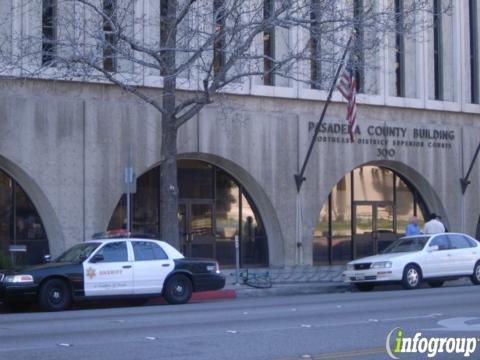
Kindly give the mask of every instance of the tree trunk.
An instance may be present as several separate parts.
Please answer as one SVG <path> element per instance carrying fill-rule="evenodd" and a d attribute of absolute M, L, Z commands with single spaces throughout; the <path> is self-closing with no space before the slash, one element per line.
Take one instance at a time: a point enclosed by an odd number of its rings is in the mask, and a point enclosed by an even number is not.
<path fill-rule="evenodd" d="M 164 83 L 162 97 L 162 104 L 165 111 L 162 115 L 162 136 L 160 174 L 160 234 L 162 239 L 178 249 L 180 249 L 178 222 L 178 197 L 177 174 L 177 129 L 175 124 L 176 90 L 175 56 L 176 42 L 176 24 L 177 0 L 168 0 L 167 15 L 165 21 L 165 29 L 167 37 L 165 42 L 164 59 Z"/>
<path fill-rule="evenodd" d="M 162 121 L 162 139 L 161 150 L 162 160 L 160 166 L 160 227 L 161 239 L 167 242 L 176 248 L 180 249 L 178 222 L 178 197 L 177 174 L 177 149 L 176 145 L 177 135 L 177 131 L 173 123 L 172 119 L 168 119 L 168 116 L 164 115 Z"/>

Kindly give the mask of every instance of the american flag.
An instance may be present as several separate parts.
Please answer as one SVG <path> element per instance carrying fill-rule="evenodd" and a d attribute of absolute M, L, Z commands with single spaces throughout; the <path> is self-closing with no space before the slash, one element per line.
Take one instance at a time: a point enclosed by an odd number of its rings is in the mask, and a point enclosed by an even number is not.
<path fill-rule="evenodd" d="M 339 82 L 337 88 L 348 102 L 347 107 L 347 114 L 346 118 L 348 125 L 348 129 L 352 143 L 354 140 L 354 134 L 357 126 L 356 113 L 356 86 L 355 73 L 349 61 L 346 66 L 341 77 Z"/>

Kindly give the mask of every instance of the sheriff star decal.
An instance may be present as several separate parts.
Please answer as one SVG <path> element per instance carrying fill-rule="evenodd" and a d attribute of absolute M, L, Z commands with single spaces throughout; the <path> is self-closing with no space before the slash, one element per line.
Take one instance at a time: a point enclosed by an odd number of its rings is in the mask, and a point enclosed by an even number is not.
<path fill-rule="evenodd" d="M 96 275 L 95 269 L 94 269 L 91 267 L 89 267 L 86 271 L 86 276 L 91 279 L 93 279 Z"/>

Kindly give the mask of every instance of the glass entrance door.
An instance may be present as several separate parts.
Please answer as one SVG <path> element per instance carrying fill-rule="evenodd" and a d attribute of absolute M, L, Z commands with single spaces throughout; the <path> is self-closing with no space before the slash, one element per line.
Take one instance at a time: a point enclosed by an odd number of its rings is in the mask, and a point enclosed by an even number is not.
<path fill-rule="evenodd" d="M 182 251 L 185 256 L 190 257 L 215 258 L 216 256 L 213 215 L 213 201 L 205 200 L 184 200 L 179 202 L 179 231 Z"/>
<path fill-rule="evenodd" d="M 363 205 L 355 205 L 354 208 L 353 239 L 354 250 L 353 254 L 354 258 L 359 258 L 371 255 L 374 253 L 374 238 L 373 234 L 374 230 L 373 211 L 373 205 L 369 204 Z"/>
<path fill-rule="evenodd" d="M 377 204 L 374 206 L 375 214 L 375 229 L 374 233 L 376 240 L 376 253 L 380 253 L 393 241 L 398 238 L 398 237 L 395 231 L 394 215 L 395 209 L 392 204 Z"/>
<path fill-rule="evenodd" d="M 353 211 L 353 236 L 354 258 L 359 258 L 376 254 L 382 251 L 392 241 L 396 239 L 394 219 L 394 208 L 393 204 L 376 202 L 359 202 L 354 204 Z"/>

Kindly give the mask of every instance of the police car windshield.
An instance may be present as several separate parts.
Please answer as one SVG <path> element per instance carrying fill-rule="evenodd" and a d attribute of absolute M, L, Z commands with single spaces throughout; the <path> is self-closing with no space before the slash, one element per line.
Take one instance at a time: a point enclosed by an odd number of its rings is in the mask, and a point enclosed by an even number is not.
<path fill-rule="evenodd" d="M 101 243 L 81 243 L 83 244 L 78 244 L 66 251 L 61 255 L 57 258 L 55 262 L 78 262 L 82 260 L 87 258 Z"/>
<path fill-rule="evenodd" d="M 382 251 L 383 254 L 391 253 L 410 252 L 420 251 L 423 249 L 429 238 L 429 236 L 420 236 L 416 237 L 407 237 L 399 239 L 395 241 Z"/>

